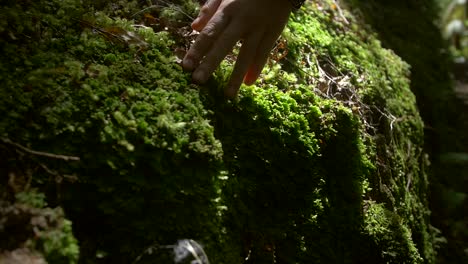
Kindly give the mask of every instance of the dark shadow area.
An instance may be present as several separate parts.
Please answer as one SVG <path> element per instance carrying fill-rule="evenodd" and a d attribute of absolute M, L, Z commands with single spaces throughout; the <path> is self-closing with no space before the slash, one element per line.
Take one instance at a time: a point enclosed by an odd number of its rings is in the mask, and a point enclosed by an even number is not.
<path fill-rule="evenodd" d="M 407 62 L 411 65 L 411 88 L 416 96 L 419 110 L 425 124 L 425 149 L 430 155 L 432 167 L 430 179 L 431 185 L 430 205 L 432 213 L 432 225 L 441 230 L 448 243 L 439 250 L 438 262 L 443 263 L 464 263 L 468 261 L 468 256 L 464 251 L 468 246 L 468 237 L 466 233 L 459 230 L 456 225 L 465 222 L 468 217 L 467 199 L 463 198 L 468 192 L 467 177 L 467 170 L 465 165 L 455 164 L 457 159 L 450 155 L 454 153 L 466 153 L 468 149 L 468 140 L 466 131 L 468 131 L 468 108 L 453 90 L 454 83 L 452 72 L 459 73 L 464 69 L 452 64 L 447 49 L 447 44 L 435 22 L 440 13 L 434 1 L 405 0 L 395 1 L 373 0 L 366 1 L 348 0 L 355 13 L 359 14 L 372 29 L 377 32 L 383 46 L 394 51 Z M 455 201 L 457 197 L 465 201 Z"/>

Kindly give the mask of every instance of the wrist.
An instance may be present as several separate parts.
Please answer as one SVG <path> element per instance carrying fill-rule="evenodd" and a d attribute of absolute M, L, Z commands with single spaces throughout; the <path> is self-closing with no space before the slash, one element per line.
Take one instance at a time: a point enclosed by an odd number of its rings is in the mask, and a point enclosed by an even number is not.
<path fill-rule="evenodd" d="M 304 4 L 305 0 L 288 0 L 292 6 L 293 8 L 297 10 L 298 9 Z"/>

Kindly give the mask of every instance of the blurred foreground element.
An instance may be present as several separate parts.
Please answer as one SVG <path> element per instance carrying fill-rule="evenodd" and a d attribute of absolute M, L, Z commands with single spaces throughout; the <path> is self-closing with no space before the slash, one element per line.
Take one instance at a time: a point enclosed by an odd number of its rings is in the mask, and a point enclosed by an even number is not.
<path fill-rule="evenodd" d="M 468 2 L 465 0 L 453 0 L 442 7 L 441 27 L 443 31 L 444 38 L 449 41 L 451 51 L 453 55 L 455 63 L 464 64 L 468 58 L 468 15 L 467 17 L 468 9 Z"/>
<path fill-rule="evenodd" d="M 455 261 L 464 262 L 468 262 L 468 151 L 468 141 L 465 136 L 464 146 L 456 152 L 443 153 L 441 156 L 441 162 L 444 168 L 448 168 L 452 171 L 457 172 L 450 177 L 443 178 L 439 183 L 441 187 L 438 191 L 442 201 L 438 204 L 439 208 L 440 216 L 444 221 L 446 231 L 451 247 L 446 255 L 464 255 L 464 259 Z M 462 133 L 466 134 L 468 130 L 468 97 L 468 2 L 465 0 L 453 1 L 444 6 L 442 25 L 444 30 L 445 38 L 449 41 L 451 54 L 454 60 L 453 71 L 455 92 L 457 96 L 463 103 L 460 112 L 465 113 L 463 121 L 460 125 Z"/>
<path fill-rule="evenodd" d="M 160 246 L 156 245 L 149 247 L 141 254 L 134 260 L 132 264 L 151 263 L 172 263 L 172 261 L 177 264 L 181 263 L 200 264 L 209 264 L 208 258 L 201 245 L 195 241 L 190 239 L 179 240 L 176 245 L 162 245 Z"/>

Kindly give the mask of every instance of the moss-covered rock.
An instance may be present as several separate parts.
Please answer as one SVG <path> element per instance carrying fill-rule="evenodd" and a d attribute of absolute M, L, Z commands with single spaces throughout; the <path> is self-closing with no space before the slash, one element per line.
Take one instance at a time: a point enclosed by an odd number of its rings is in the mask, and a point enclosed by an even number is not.
<path fill-rule="evenodd" d="M 50 203 L 61 205 L 72 222 L 75 235 L 80 242 L 80 262 L 101 263 L 161 262 L 170 245 L 183 238 L 194 239 L 203 245 L 211 263 L 384 263 L 430 263 L 434 262 L 433 235 L 428 222 L 426 165 L 427 158 L 423 151 L 423 128 L 409 84 L 409 66 L 389 50 L 382 48 L 374 33 L 362 28 L 360 23 L 344 9 L 331 1 L 316 1 L 293 16 L 259 81 L 253 87 L 243 87 L 237 100 L 227 101 L 220 94 L 233 62 L 228 58 L 207 85 L 200 87 L 190 84 L 190 75 L 181 70 L 176 53 L 190 43 L 188 24 L 197 11 L 193 2 L 178 1 L 176 5 L 160 4 L 146 6 L 134 1 L 120 1 L 111 4 L 71 1 L 10 1 L 1 8 L 6 19 L 0 27 L 1 42 L 0 109 L 4 115 L 0 121 L 1 151 L 7 169 L 2 172 L 3 179 L 26 163 L 31 168 L 32 184 L 46 194 Z M 51 176 L 61 181 L 50 182 Z"/>
<path fill-rule="evenodd" d="M 77 241 L 72 233 L 71 222 L 64 218 L 63 210 L 59 208 L 54 209 L 47 207 L 44 201 L 44 195 L 33 190 L 26 192 L 21 192 L 17 194 L 16 202 L 12 203 L 2 200 L 0 202 L 0 234 L 2 238 L 0 245 L 1 250 L 0 257 L 0 263 L 46 263 L 78 263 L 79 249 Z"/>

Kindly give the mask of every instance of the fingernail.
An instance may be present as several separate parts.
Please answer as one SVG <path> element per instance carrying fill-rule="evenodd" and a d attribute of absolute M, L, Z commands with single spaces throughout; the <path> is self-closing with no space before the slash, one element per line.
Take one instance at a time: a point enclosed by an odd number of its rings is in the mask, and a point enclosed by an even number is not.
<path fill-rule="evenodd" d="M 192 71 L 194 68 L 194 64 L 193 60 L 189 59 L 184 59 L 183 61 L 183 65 L 184 69 L 189 70 L 187 71 Z"/>
<path fill-rule="evenodd" d="M 244 77 L 243 81 L 245 84 L 249 86 L 254 84 L 258 78 L 260 74 L 260 72 L 257 72 L 249 71 Z"/>
<path fill-rule="evenodd" d="M 196 71 L 193 75 L 193 78 L 195 82 L 200 83 L 204 83 L 206 82 L 208 77 L 206 73 L 204 71 L 198 70 L 200 71 Z"/>
<path fill-rule="evenodd" d="M 191 25 L 192 29 L 195 25 L 196 27 L 196 24 L 198 24 L 200 20 L 200 18 L 196 18 L 192 23 Z"/>

